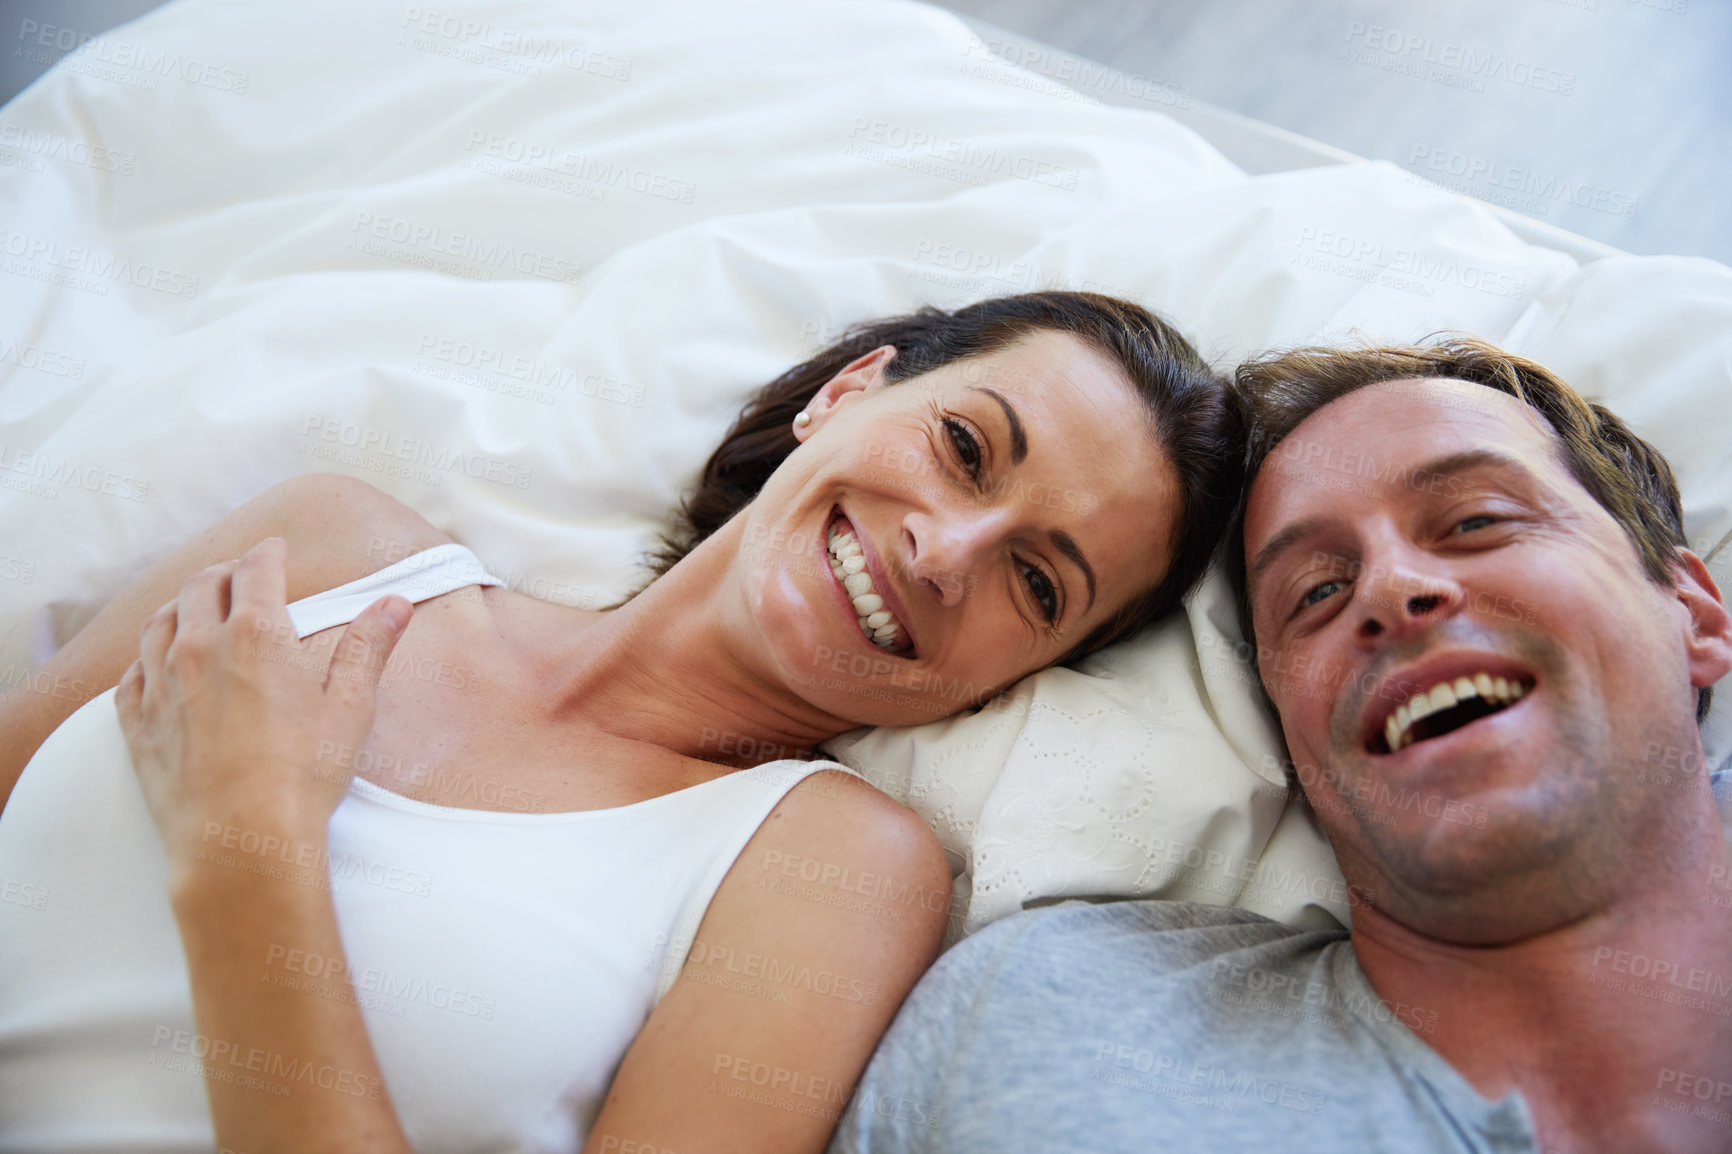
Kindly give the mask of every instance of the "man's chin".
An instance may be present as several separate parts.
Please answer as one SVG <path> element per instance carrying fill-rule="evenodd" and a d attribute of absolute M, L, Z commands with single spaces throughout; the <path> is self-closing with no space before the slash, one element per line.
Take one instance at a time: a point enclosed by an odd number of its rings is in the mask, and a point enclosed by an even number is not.
<path fill-rule="evenodd" d="M 1467 924 L 1491 911 L 1502 911 L 1503 916 L 1486 919 L 1490 939 L 1520 936 L 1577 916 L 1574 906 L 1588 896 L 1587 875 L 1595 872 L 1579 859 L 1592 855 L 1591 832 L 1560 821 L 1545 806 L 1535 806 L 1531 790 L 1494 792 L 1456 801 L 1449 819 L 1407 814 L 1389 824 L 1368 823 L 1360 828 L 1382 880 L 1384 899 L 1376 903 L 1403 922 L 1455 922 L 1452 911 L 1460 911 L 1463 921 L 1454 933 L 1467 932 Z"/>

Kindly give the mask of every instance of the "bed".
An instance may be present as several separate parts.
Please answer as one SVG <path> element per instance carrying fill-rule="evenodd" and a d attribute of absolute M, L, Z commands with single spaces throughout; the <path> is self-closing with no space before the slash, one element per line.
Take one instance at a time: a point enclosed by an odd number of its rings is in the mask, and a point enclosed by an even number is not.
<path fill-rule="evenodd" d="M 1683 489 L 1689 541 L 1725 586 L 1732 571 L 1732 270 L 1703 259 L 1627 256 L 1225 114 L 1118 81 L 1115 104 L 1025 68 L 989 30 L 901 0 L 555 3 L 549 0 L 358 6 L 334 1 L 180 0 L 81 46 L 0 113 L 0 688 L 39 681 L 33 670 L 139 570 L 260 490 L 298 473 L 344 471 L 390 492 L 468 545 L 514 589 L 571 605 L 599 608 L 634 587 L 640 557 L 747 395 L 857 320 L 1050 286 L 1111 292 L 1173 319 L 1220 368 L 1268 347 L 1359 336 L 1396 342 L 1465 329 L 1539 360 L 1622 415 L 1670 456 Z M 1026 680 L 979 712 L 919 727 L 844 734 L 828 751 L 919 811 L 940 834 L 956 877 L 953 939 L 1027 905 L 1069 897 L 1159 896 L 1239 905 L 1298 925 L 1348 921 L 1347 892 L 1308 811 L 1288 793 L 1278 734 L 1258 704 L 1223 578 L 1215 573 L 1176 618 L 1140 640 Z M 1732 693 L 1722 691 L 1704 733 L 1712 767 L 1732 756 Z M 62 31 L 25 20 L 19 39 Z"/>

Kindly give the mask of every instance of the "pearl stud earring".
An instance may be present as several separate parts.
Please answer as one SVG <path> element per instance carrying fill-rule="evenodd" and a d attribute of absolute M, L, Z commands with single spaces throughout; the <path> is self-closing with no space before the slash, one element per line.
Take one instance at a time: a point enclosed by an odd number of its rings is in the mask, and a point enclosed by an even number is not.
<path fill-rule="evenodd" d="M 804 429 L 812 423 L 812 418 L 810 413 L 806 411 L 801 411 L 796 416 L 793 423 L 795 428 Z"/>

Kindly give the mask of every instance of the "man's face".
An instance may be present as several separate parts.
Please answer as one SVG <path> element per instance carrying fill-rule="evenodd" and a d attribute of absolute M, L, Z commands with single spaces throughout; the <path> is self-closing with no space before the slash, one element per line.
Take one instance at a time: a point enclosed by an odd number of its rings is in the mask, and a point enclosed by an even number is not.
<path fill-rule="evenodd" d="M 1250 597 L 1264 683 L 1278 710 L 1299 777 L 1348 877 L 1383 911 L 1408 924 L 1450 925 L 1471 936 L 1539 931 L 1530 921 L 1579 917 L 1625 867 L 1632 829 L 1661 819 L 1667 790 L 1643 783 L 1643 754 L 1696 741 L 1686 609 L 1675 591 L 1653 583 L 1621 527 L 1568 472 L 1548 424 L 1520 400 L 1478 385 L 1436 380 L 1391 382 L 1359 390 L 1318 410 L 1275 448 L 1252 487 L 1244 526 Z M 1505 903 L 1501 920 L 1486 896 Z"/>

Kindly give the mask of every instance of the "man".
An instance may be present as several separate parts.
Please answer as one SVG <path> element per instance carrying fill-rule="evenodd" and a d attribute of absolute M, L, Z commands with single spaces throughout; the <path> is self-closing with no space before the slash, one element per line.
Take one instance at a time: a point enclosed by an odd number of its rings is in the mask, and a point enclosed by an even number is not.
<path fill-rule="evenodd" d="M 1676 485 L 1660 454 L 1542 368 L 1473 340 L 1429 348 L 1290 353 L 1241 369 L 1237 388 L 1254 432 L 1241 528 L 1229 541 L 1245 625 L 1302 786 L 1355 896 L 1352 932 L 1299 931 L 1244 912 L 1179 902 L 1070 903 L 1006 918 L 949 952 L 913 992 L 868 1070 L 832 1147 L 835 1151 L 1732 1151 L 1732 870 L 1696 727 L 1713 683 L 1732 669 L 1732 621 L 1702 563 L 1685 549 Z"/>

